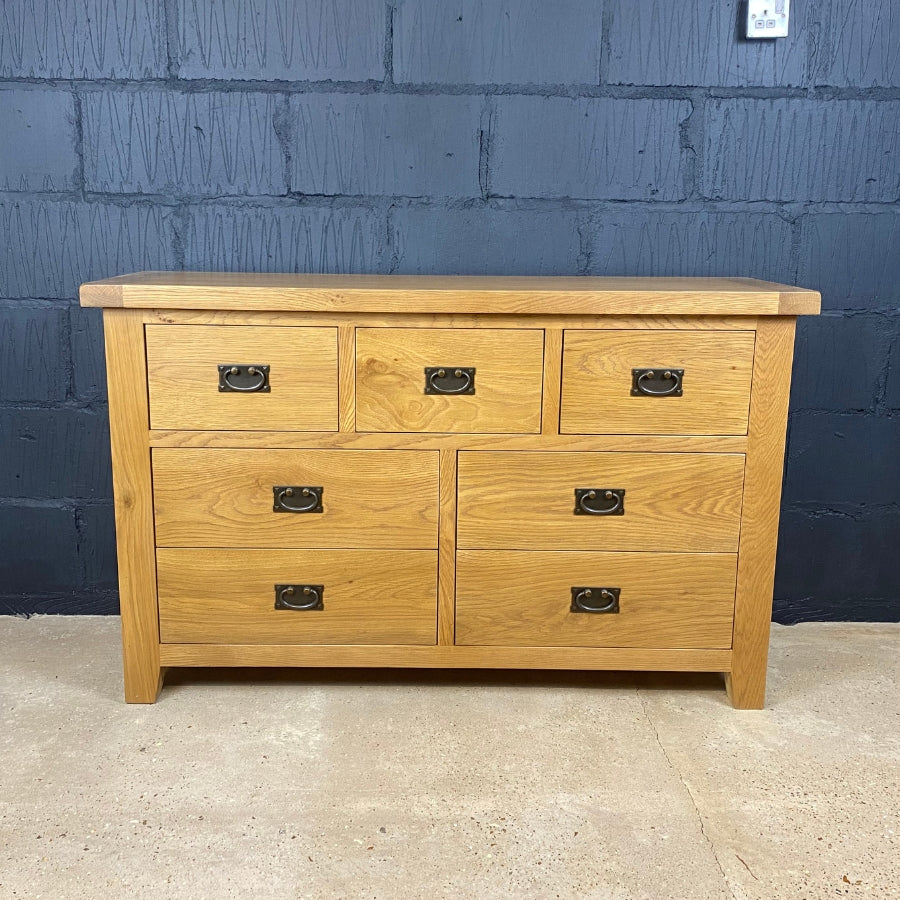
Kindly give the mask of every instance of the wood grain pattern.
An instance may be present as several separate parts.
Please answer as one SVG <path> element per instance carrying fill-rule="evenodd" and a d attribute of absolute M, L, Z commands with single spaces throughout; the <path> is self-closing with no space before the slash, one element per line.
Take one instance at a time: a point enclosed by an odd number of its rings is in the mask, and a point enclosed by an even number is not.
<path fill-rule="evenodd" d="M 730 649 L 735 596 L 736 556 L 732 554 L 612 553 L 491 551 L 460 551 L 458 558 L 457 591 L 457 643 L 465 645 L 699 648 Z M 571 613 L 572 586 L 616 587 L 621 589 L 618 614 Z"/>
<path fill-rule="evenodd" d="M 635 434 L 746 434 L 755 336 L 753 332 L 622 331 L 568 331 L 565 336 L 562 383 L 561 431 L 565 433 L 595 433 L 608 431 Z M 632 396 L 632 368 L 672 368 L 684 370 L 683 396 L 661 397 Z"/>
<path fill-rule="evenodd" d="M 125 698 L 130 703 L 153 703 L 157 698 L 164 674 L 159 657 L 153 510 L 151 487 L 150 451 L 147 440 L 148 403 L 143 323 L 139 312 L 110 310 L 104 313 L 106 360 L 109 387 L 109 410 L 118 557 L 118 573 L 122 628 Z"/>
<path fill-rule="evenodd" d="M 337 332 L 336 328 L 282 329 L 274 327 L 174 326 L 146 325 L 151 427 L 168 428 L 305 431 L 337 430 L 338 424 L 338 387 Z M 219 393 L 218 364 L 270 364 L 270 393 Z"/>
<path fill-rule="evenodd" d="M 438 616 L 437 629 L 438 645 L 450 645 L 454 643 L 455 627 L 456 565 L 456 514 L 457 492 L 457 451 L 453 449 L 440 450 L 440 502 Z"/>
<path fill-rule="evenodd" d="M 543 335 L 540 330 L 412 329 L 382 329 L 362 328 L 357 331 L 357 430 L 367 432 L 536 432 L 540 431 Z M 424 394 L 424 368 L 438 366 L 476 367 L 475 394 L 450 396 Z"/>
<path fill-rule="evenodd" d="M 458 546 L 465 549 L 606 550 L 709 552 L 735 552 L 738 547 L 744 462 L 742 455 L 706 454 L 487 452 L 462 452 L 459 457 Z M 575 516 L 575 488 L 625 488 L 625 514 L 620 516 Z"/>
<path fill-rule="evenodd" d="M 583 670 L 624 670 L 704 672 L 728 672 L 732 655 L 730 650 L 663 649 L 645 648 L 593 648 L 425 646 L 388 646 L 249 644 L 198 644 L 165 644 L 159 649 L 163 663 L 170 666 L 196 667 L 215 666 L 229 667 L 262 666 L 437 668 Z"/>
<path fill-rule="evenodd" d="M 546 435 L 557 435 L 560 430 L 560 413 L 561 379 L 563 344 L 563 331 L 558 328 L 544 330 L 544 365 L 542 399 L 541 432 Z"/>
<path fill-rule="evenodd" d="M 157 553 L 161 641 L 166 642 L 210 642 L 347 644 L 434 644 L 437 582 L 437 551 L 313 550 L 224 550 L 160 549 Z M 300 611 L 275 609 L 275 584 L 324 584 L 323 610 Z"/>
<path fill-rule="evenodd" d="M 124 307 L 165 309 L 170 308 L 227 310 L 458 313 L 648 314 L 675 315 L 780 315 L 782 292 L 791 293 L 792 312 L 818 313 L 820 304 L 819 293 L 754 279 L 704 278 L 365 275 L 331 275 L 179 272 L 145 272 L 81 285 L 80 297 L 83 306 L 103 305 L 105 297 L 94 286 L 112 284 L 121 286 Z"/>
<path fill-rule="evenodd" d="M 765 688 L 784 453 L 795 323 L 792 318 L 777 318 L 760 322 L 757 339 L 750 413 L 749 438 L 738 564 L 738 583 L 735 608 L 733 672 L 725 679 L 729 695 L 735 708 L 761 709 L 765 702 Z"/>
<path fill-rule="evenodd" d="M 410 549 L 435 549 L 438 545 L 438 452 L 430 451 L 260 450 L 155 449 L 153 453 L 154 496 L 157 545 L 173 547 L 261 547 L 284 548 L 360 547 Z M 316 486 L 324 488 L 321 514 L 294 514 L 273 512 L 273 486 Z"/>
<path fill-rule="evenodd" d="M 356 328 L 351 325 L 341 325 L 338 330 L 339 382 L 339 431 L 343 433 L 355 433 L 356 402 L 355 343 Z"/>
<path fill-rule="evenodd" d="M 574 435 L 403 433 L 384 433 L 284 432 L 186 431 L 152 430 L 150 434 L 151 447 L 275 448 L 421 449 L 548 450 L 595 450 L 601 443 L 604 451 L 619 452 L 708 452 L 741 453 L 746 452 L 747 440 L 746 436 L 696 436 Z"/>

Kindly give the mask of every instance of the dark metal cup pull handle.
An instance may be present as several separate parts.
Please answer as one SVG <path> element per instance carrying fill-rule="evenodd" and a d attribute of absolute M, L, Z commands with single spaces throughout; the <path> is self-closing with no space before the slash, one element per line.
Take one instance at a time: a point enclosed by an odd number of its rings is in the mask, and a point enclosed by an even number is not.
<path fill-rule="evenodd" d="M 319 486 L 273 486 L 273 511 L 281 513 L 323 513 L 322 499 L 325 488 Z M 291 498 L 297 497 L 304 498 L 298 501 L 291 502 Z"/>
<path fill-rule="evenodd" d="M 300 611 L 313 610 L 323 610 L 324 585 L 300 584 L 275 584 L 274 588 L 275 594 L 275 609 Z"/>
<path fill-rule="evenodd" d="M 270 365 L 219 364 L 218 368 L 219 376 L 219 391 L 248 393 L 257 392 L 270 392 L 269 377 Z"/>
<path fill-rule="evenodd" d="M 653 369 L 641 368 L 632 369 L 632 384 L 631 395 L 636 396 L 648 396 L 652 397 L 683 396 L 683 380 L 684 370 L 667 367 Z"/>
<path fill-rule="evenodd" d="M 625 515 L 624 502 L 625 489 L 581 488 L 575 488 L 575 503 L 574 514 L 579 515 L 605 516 L 614 515 Z"/>
<path fill-rule="evenodd" d="M 570 611 L 574 613 L 618 613 L 621 589 L 612 587 L 571 587 L 572 597 Z"/>
<path fill-rule="evenodd" d="M 476 369 L 472 367 L 448 367 L 425 367 L 425 394 L 455 395 L 475 393 L 475 377 Z"/>

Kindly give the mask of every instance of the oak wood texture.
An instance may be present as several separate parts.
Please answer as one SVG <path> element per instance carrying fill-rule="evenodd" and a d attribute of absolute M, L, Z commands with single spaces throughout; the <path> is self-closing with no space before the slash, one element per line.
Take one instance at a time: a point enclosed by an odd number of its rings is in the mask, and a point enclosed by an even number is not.
<path fill-rule="evenodd" d="M 118 306 L 163 309 L 167 308 L 308 311 L 449 313 L 453 312 L 593 314 L 723 314 L 767 315 L 817 313 L 821 305 L 818 292 L 775 283 L 744 278 L 467 276 L 266 274 L 183 272 L 143 272 L 81 285 L 80 297 L 83 306 Z"/>
<path fill-rule="evenodd" d="M 744 463 L 743 455 L 678 453 L 466 452 L 459 454 L 457 543 L 462 549 L 605 550 L 708 552 L 735 552 L 738 548 Z M 625 489 L 624 515 L 596 516 L 575 514 L 575 488 Z"/>
<path fill-rule="evenodd" d="M 747 428 L 755 332 L 608 330 L 570 331 L 565 332 L 560 431 L 564 433 L 602 433 L 607 431 L 635 434 L 746 434 Z M 653 397 L 632 395 L 632 369 L 684 369 L 682 396 Z"/>
<path fill-rule="evenodd" d="M 692 648 L 727 649 L 731 646 L 737 556 L 732 554 L 612 553 L 571 552 L 467 551 L 459 552 L 457 563 L 457 643 L 464 645 Z M 620 587 L 619 613 L 604 614 L 571 612 L 572 587 Z"/>
<path fill-rule="evenodd" d="M 172 547 L 363 548 L 436 549 L 438 545 L 438 451 L 156 449 L 152 452 L 157 545 Z M 286 513 L 273 511 L 274 486 L 310 486 L 323 488 L 322 513 Z"/>
<path fill-rule="evenodd" d="M 456 534 L 457 468 L 457 449 L 442 449 L 440 453 L 440 506 L 438 592 L 438 620 L 437 625 L 438 645 L 450 645 L 454 644 L 455 626 L 456 565 Z"/>
<path fill-rule="evenodd" d="M 761 709 L 765 702 L 766 669 L 770 628 L 786 429 L 795 323 L 794 318 L 776 318 L 760 322 L 757 334 L 755 373 L 751 399 L 748 449 L 741 531 L 733 642 L 734 654 L 732 671 L 726 678 L 726 686 L 734 707 L 744 709 Z"/>
<path fill-rule="evenodd" d="M 104 310 L 106 363 L 109 389 L 109 409 L 117 544 L 119 559 L 118 575 L 122 630 L 125 697 L 129 703 L 153 703 L 158 696 L 164 673 L 160 663 L 156 581 L 156 563 L 153 550 L 154 528 L 150 462 L 147 434 L 148 409 L 144 333 L 140 312 L 124 310 Z"/>
<path fill-rule="evenodd" d="M 305 645 L 263 644 L 182 644 L 162 644 L 160 651 L 162 662 L 168 666 L 191 667 L 219 666 L 224 667 L 264 666 L 435 668 L 584 670 L 614 670 L 728 672 L 733 652 L 728 650 L 629 648 L 414 646 Z"/>
<path fill-rule="evenodd" d="M 362 328 L 357 330 L 356 344 L 357 352 L 357 430 L 367 432 L 518 432 L 535 433 L 540 431 L 542 378 L 543 332 L 535 329 L 418 329 Z M 449 396 L 424 393 L 426 367 L 476 367 L 475 393 Z"/>
<path fill-rule="evenodd" d="M 333 431 L 338 429 L 338 384 L 337 329 L 329 327 L 294 329 L 263 326 L 146 326 L 151 428 L 305 431 Z M 269 364 L 271 393 L 220 393 L 218 364 Z"/>
<path fill-rule="evenodd" d="M 437 588 L 437 551 L 313 550 L 232 550 L 160 549 L 157 554 L 159 593 L 160 634 L 163 642 L 284 643 L 435 644 L 435 600 Z M 275 609 L 274 585 L 293 583 L 324 585 L 323 609 L 302 611 Z"/>
<path fill-rule="evenodd" d="M 355 433 L 356 400 L 355 383 L 355 337 L 356 329 L 351 325 L 341 325 L 338 330 L 339 380 L 339 431 L 343 433 Z"/>
<path fill-rule="evenodd" d="M 541 434 L 553 436 L 559 434 L 561 377 L 563 345 L 563 331 L 558 328 L 549 328 L 544 331 L 544 370 L 542 400 L 541 429 Z"/>

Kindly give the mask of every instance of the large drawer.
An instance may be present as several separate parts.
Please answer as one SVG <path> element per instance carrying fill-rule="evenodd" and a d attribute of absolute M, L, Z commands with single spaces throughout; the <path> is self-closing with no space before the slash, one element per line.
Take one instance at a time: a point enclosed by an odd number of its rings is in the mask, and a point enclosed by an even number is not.
<path fill-rule="evenodd" d="M 436 640 L 436 601 L 437 551 L 283 550 L 218 550 L 162 549 L 157 551 L 160 635 L 163 642 L 193 643 L 402 644 L 434 644 Z M 321 599 L 321 609 L 276 608 L 277 598 L 297 606 Z M 303 584 L 314 591 L 304 595 Z"/>
<path fill-rule="evenodd" d="M 461 551 L 457 565 L 456 643 L 466 645 L 679 648 L 727 648 L 731 647 L 736 574 L 736 555 L 730 554 Z M 600 612 L 573 611 L 573 600 L 579 595 L 586 606 L 611 606 L 618 611 Z M 582 591 L 592 587 L 592 594 L 584 600 Z M 600 597 L 600 588 L 608 589 L 609 597 Z"/>
<path fill-rule="evenodd" d="M 356 359 L 357 431 L 371 432 L 526 433 L 539 433 L 541 426 L 543 335 L 542 330 L 359 328 L 356 333 Z"/>
<path fill-rule="evenodd" d="M 335 431 L 338 425 L 337 329 L 330 327 L 200 326 L 148 325 L 146 329 L 150 416 L 151 428 L 194 430 Z"/>
<path fill-rule="evenodd" d="M 428 549 L 437 547 L 438 515 L 438 451 L 156 449 L 152 457 L 157 546 L 179 547 L 382 548 Z"/>
<path fill-rule="evenodd" d="M 567 433 L 696 434 L 745 434 L 747 430 L 755 332 L 656 330 L 603 330 L 595 331 L 566 331 L 564 341 L 560 432 Z"/>
<path fill-rule="evenodd" d="M 458 547 L 473 549 L 544 549 L 735 552 L 738 548 L 744 464 L 743 454 L 584 452 L 506 452 L 468 451 L 459 453 L 458 494 Z M 575 492 L 594 491 L 595 498 Z M 604 514 L 594 515 L 585 510 L 601 510 Z"/>

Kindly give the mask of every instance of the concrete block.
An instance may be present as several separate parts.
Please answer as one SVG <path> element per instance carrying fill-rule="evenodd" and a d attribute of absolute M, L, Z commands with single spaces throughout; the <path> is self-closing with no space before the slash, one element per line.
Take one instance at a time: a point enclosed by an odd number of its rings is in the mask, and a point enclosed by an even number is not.
<path fill-rule="evenodd" d="M 74 96 L 67 92 L 52 90 L 6 90 L 0 93 L 0 189 L 7 191 L 66 191 L 77 187 L 77 169 Z"/>
<path fill-rule="evenodd" d="M 109 499 L 112 495 L 108 420 L 106 414 L 84 409 L 59 408 L 55 409 L 0 409 L 0 489 L 0 497 L 55 500 L 69 498 Z"/>
<path fill-rule="evenodd" d="M 178 25 L 179 76 L 183 78 L 208 78 L 254 80 L 381 80 L 384 76 L 384 48 L 387 17 L 383 0 L 220 0 L 214 3 L 180 2 Z"/>
<path fill-rule="evenodd" d="M 185 262 L 188 269 L 222 271 L 371 273 L 387 271 L 389 264 L 385 251 L 387 229 L 384 214 L 371 209 L 342 207 L 336 209 L 304 206 L 255 207 L 247 206 L 206 205 L 188 208 L 188 222 L 185 237 Z"/>
<path fill-rule="evenodd" d="M 900 18 L 895 0 L 818 0 L 813 6 L 817 23 L 817 38 L 813 46 L 812 79 L 815 84 L 865 88 L 874 87 L 900 87 Z"/>
<path fill-rule="evenodd" d="M 572 275 L 578 273 L 580 252 L 579 215 L 571 211 L 474 209 L 429 209 L 398 209 L 393 216 L 398 272 L 420 274 L 479 274 Z"/>
<path fill-rule="evenodd" d="M 104 91 L 87 94 L 83 97 L 85 182 L 88 190 L 102 192 L 145 193 L 188 193 L 198 195 L 258 194 L 283 194 L 286 190 L 282 152 L 275 129 L 276 112 L 284 101 L 277 95 L 245 92 L 223 93 L 132 92 Z"/>
<path fill-rule="evenodd" d="M 15 304 L 0 305 L 0 401 L 30 401 L 34 402 L 63 401 L 66 396 L 66 380 L 64 346 L 66 338 L 66 309 L 38 308 Z"/>
<path fill-rule="evenodd" d="M 892 317 L 884 325 L 888 338 L 890 350 L 889 365 L 886 381 L 885 392 L 885 404 L 889 409 L 900 410 L 900 318 Z"/>
<path fill-rule="evenodd" d="M 4 0 L 0 10 L 0 78 L 156 78 L 165 76 L 167 61 L 164 0 Z"/>
<path fill-rule="evenodd" d="M 81 540 L 79 548 L 79 554 L 84 574 L 84 585 L 87 590 L 115 590 L 118 584 L 117 558 L 115 536 L 115 518 L 113 505 L 111 503 L 84 507 L 78 511 Z"/>
<path fill-rule="evenodd" d="M 479 195 L 479 137 L 481 98 L 466 96 L 426 96 L 371 94 L 304 94 L 291 97 L 293 130 L 291 190 L 298 193 L 337 195 L 391 195 L 445 197 L 470 197 Z"/>
<path fill-rule="evenodd" d="M 393 24 L 394 45 L 393 58 L 395 82 L 469 84 L 518 83 L 523 84 L 598 83 L 601 46 L 603 3 L 599 0 L 568 0 L 564 3 L 548 3 L 543 0 L 461 0 L 449 4 L 444 0 L 407 0 L 396 5 Z"/>
<path fill-rule="evenodd" d="M 75 298 L 80 282 L 141 270 L 177 268 L 174 250 L 174 218 L 172 209 L 161 205 L 90 203 L 26 198 L 12 199 L 8 196 L 0 199 L 0 297 Z"/>
<path fill-rule="evenodd" d="M 94 401 L 105 401 L 107 395 L 102 314 L 102 310 L 73 307 L 70 310 L 70 329 L 75 395 L 79 400 Z"/>
<path fill-rule="evenodd" d="M 74 511 L 68 508 L 3 505 L 0 509 L 0 591 L 4 594 L 25 594 L 77 589 L 81 582 L 78 560 L 78 539 Z"/>
<path fill-rule="evenodd" d="M 888 360 L 889 338 L 884 317 L 876 316 L 826 316 L 798 318 L 791 392 L 791 409 L 844 410 L 874 410 L 878 388 Z"/>
<path fill-rule="evenodd" d="M 777 214 L 689 212 L 679 213 L 651 211 L 604 211 L 592 217 L 589 247 L 589 275 L 684 276 L 741 276 L 791 282 L 791 225 Z"/>
<path fill-rule="evenodd" d="M 707 100 L 705 124 L 706 136 L 702 182 L 703 195 L 715 199 L 798 201 L 892 202 L 900 198 L 900 101 L 825 101 L 798 99 L 747 99 Z"/>
<path fill-rule="evenodd" d="M 692 110 L 687 101 L 503 96 L 497 99 L 489 166 L 490 194 L 515 197 L 656 200 L 677 200 L 685 196 L 680 164 L 680 126 Z"/>
<path fill-rule="evenodd" d="M 798 281 L 801 285 L 821 290 L 824 309 L 899 310 L 900 304 L 900 213 L 814 213 L 804 218 L 801 224 Z"/>
<path fill-rule="evenodd" d="M 808 413 L 799 412 L 791 416 L 784 498 L 786 503 L 808 503 L 823 507 L 841 503 L 864 504 L 900 504 L 900 478 L 898 474 L 897 449 L 900 445 L 900 417 L 877 416 L 868 414 Z"/>
<path fill-rule="evenodd" d="M 608 82 L 612 84 L 718 86 L 795 86 L 804 82 L 808 30 L 805 26 L 804 11 L 806 4 L 793 5 L 791 35 L 786 39 L 750 41 L 738 38 L 741 0 L 690 0 L 674 3 L 669 0 L 606 0 L 609 54 Z"/>

